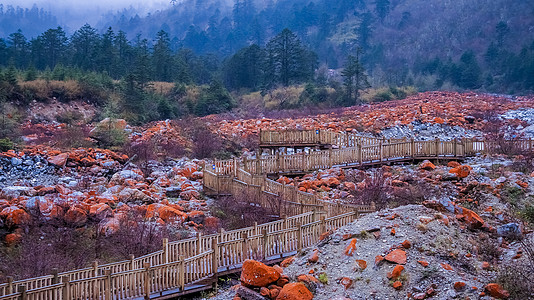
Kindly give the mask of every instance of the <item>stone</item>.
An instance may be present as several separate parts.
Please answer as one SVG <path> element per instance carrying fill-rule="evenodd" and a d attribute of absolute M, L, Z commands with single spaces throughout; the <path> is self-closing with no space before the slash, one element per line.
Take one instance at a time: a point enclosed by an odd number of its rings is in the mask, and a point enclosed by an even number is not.
<path fill-rule="evenodd" d="M 112 216 L 112 214 L 113 214 L 111 209 L 108 204 L 103 203 L 99 203 L 101 204 L 96 204 L 91 206 L 89 210 L 89 215 L 99 220 L 105 219 L 107 217 Z"/>
<path fill-rule="evenodd" d="M 440 265 L 441 265 L 443 269 L 450 271 L 454 270 L 453 269 L 452 266 L 451 266 L 448 264 L 444 263 L 440 263 Z"/>
<path fill-rule="evenodd" d="M 420 261 L 416 261 L 424 267 L 427 267 L 429 264 L 427 261 L 423 260 L 418 260 Z"/>
<path fill-rule="evenodd" d="M 63 168 L 65 165 L 69 156 L 68 153 L 64 153 L 54 156 L 48 158 L 48 163 L 54 166 L 59 168 Z"/>
<path fill-rule="evenodd" d="M 273 268 L 266 265 L 260 262 L 253 260 L 247 259 L 243 264 L 240 280 L 243 285 L 249 287 L 265 287 L 272 283 L 277 281 L 280 277 L 280 273 Z"/>
<path fill-rule="evenodd" d="M 406 240 L 402 242 L 401 245 L 406 249 L 410 249 L 412 245 L 410 241 Z"/>
<path fill-rule="evenodd" d="M 87 213 L 82 209 L 78 207 L 70 207 L 68 211 L 66 212 L 65 217 L 65 221 L 75 226 L 79 226 L 84 225 L 87 221 Z"/>
<path fill-rule="evenodd" d="M 470 173 L 472 169 L 470 166 L 465 165 L 461 165 L 459 166 L 458 166 L 449 170 L 449 173 L 455 174 L 459 179 L 466 178 Z"/>
<path fill-rule="evenodd" d="M 351 287 L 353 283 L 353 280 L 347 277 L 342 277 L 344 278 L 341 278 L 339 283 L 345 287 L 345 289 L 347 289 Z"/>
<path fill-rule="evenodd" d="M 389 262 L 399 264 L 406 264 L 407 259 L 405 251 L 401 249 L 397 249 L 395 250 L 394 250 L 387 255 L 386 255 L 384 259 Z"/>
<path fill-rule="evenodd" d="M 345 252 L 344 250 L 345 255 L 349 256 L 353 256 L 354 251 L 355 253 L 356 247 L 356 242 L 357 242 L 356 238 L 353 238 L 350 242 L 348 246 L 346 247 Z"/>
<path fill-rule="evenodd" d="M 311 275 L 306 274 L 302 274 L 297 277 L 297 281 L 303 283 L 309 291 L 313 292 L 317 291 L 316 290 L 319 286 L 321 284 L 318 279 Z"/>
<path fill-rule="evenodd" d="M 0 218 L 3 218 L 5 221 L 5 225 L 9 226 L 7 227 L 11 227 L 20 226 L 26 224 L 30 221 L 31 218 L 29 214 L 24 210 L 16 206 L 11 206 L 4 208 L 0 213 Z"/>
<path fill-rule="evenodd" d="M 276 300 L 309 300 L 313 299 L 313 295 L 306 287 L 303 283 L 298 282 L 296 283 L 290 283 L 285 285 L 280 292 Z"/>
<path fill-rule="evenodd" d="M 357 259 L 356 262 L 358 266 L 362 271 L 366 269 L 367 267 L 367 262 L 365 260 Z"/>
<path fill-rule="evenodd" d="M 436 168 L 436 166 L 428 160 L 424 160 L 419 167 L 419 169 L 430 171 L 435 170 Z"/>
<path fill-rule="evenodd" d="M 398 266 L 395 266 L 392 272 L 387 274 L 387 276 L 389 279 L 396 280 L 400 277 L 401 274 L 404 269 L 404 266 L 400 265 L 396 265 Z"/>
<path fill-rule="evenodd" d="M 494 283 L 490 283 L 485 286 L 485 291 L 487 291 L 489 295 L 490 295 L 495 298 L 500 299 L 508 299 L 510 296 L 509 292 L 503 289 L 503 288 L 500 284 Z"/>
<path fill-rule="evenodd" d="M 497 227 L 497 234 L 500 236 L 507 238 L 518 238 L 522 237 L 522 233 L 521 226 L 517 223 L 508 223 Z"/>
<path fill-rule="evenodd" d="M 464 290 L 466 285 L 466 283 L 461 281 L 459 281 L 454 283 L 454 289 L 459 292 L 460 291 Z"/>
<path fill-rule="evenodd" d="M 246 300 L 266 300 L 269 299 L 263 296 L 259 293 L 251 289 L 241 285 L 239 285 L 239 287 L 237 289 L 237 295 L 239 295 L 241 299 Z"/>
<path fill-rule="evenodd" d="M 280 264 L 281 267 L 285 268 L 292 264 L 294 262 L 295 258 L 294 256 L 291 256 L 283 260 Z"/>
<path fill-rule="evenodd" d="M 192 221 L 196 223 L 197 224 L 203 224 L 206 217 L 204 212 L 200 211 L 193 211 L 189 213 L 188 212 L 186 221 Z"/>
<path fill-rule="evenodd" d="M 314 250 L 313 252 L 308 259 L 308 262 L 311 263 L 317 263 L 318 259 L 319 261 L 318 252 L 319 254 L 318 250 Z"/>
<path fill-rule="evenodd" d="M 398 281 L 395 281 L 393 284 L 393 288 L 397 290 L 400 290 L 402 287 L 402 282 Z"/>

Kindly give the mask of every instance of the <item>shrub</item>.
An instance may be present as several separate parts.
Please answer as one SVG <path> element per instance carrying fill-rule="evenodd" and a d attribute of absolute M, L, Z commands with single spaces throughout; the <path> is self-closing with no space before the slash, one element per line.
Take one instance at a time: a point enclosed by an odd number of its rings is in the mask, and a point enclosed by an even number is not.
<path fill-rule="evenodd" d="M 14 149 L 14 143 L 8 138 L 2 138 L 4 139 L 0 139 L 0 151 L 3 152 L 13 149 Z"/>

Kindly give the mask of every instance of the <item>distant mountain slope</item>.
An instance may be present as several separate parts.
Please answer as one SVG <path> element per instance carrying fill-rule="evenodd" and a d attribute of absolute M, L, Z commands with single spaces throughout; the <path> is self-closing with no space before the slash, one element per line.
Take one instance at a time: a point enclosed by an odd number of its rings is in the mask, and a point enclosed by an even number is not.
<path fill-rule="evenodd" d="M 175 47 L 185 46 L 199 52 L 216 52 L 222 55 L 227 55 L 248 44 L 255 43 L 261 44 L 286 27 L 295 32 L 318 53 L 322 61 L 328 63 L 330 67 L 339 67 L 347 53 L 353 51 L 355 46 L 360 46 L 367 50 L 367 61 L 370 68 L 375 63 L 387 68 L 411 65 L 418 60 L 426 60 L 436 56 L 456 59 L 469 48 L 481 57 L 491 43 L 500 40 L 496 27 L 501 21 L 507 26 L 501 33 L 501 41 L 514 52 L 534 40 L 534 2 L 519 0 L 464 0 L 460 1 L 426 0 L 345 0 L 335 1 L 321 0 L 313 1 L 293 0 L 265 1 L 237 0 L 232 4 L 217 0 L 186 0 L 180 4 L 166 10 L 156 12 L 144 18 L 138 16 L 118 15 L 105 25 L 128 32 L 132 37 L 139 34 L 153 38 L 158 30 L 166 30 L 174 39 Z"/>
<path fill-rule="evenodd" d="M 6 37 L 13 33 L 17 32 L 20 29 L 26 37 L 34 37 L 40 34 L 45 30 L 49 28 L 57 27 L 58 23 L 56 17 L 49 12 L 39 8 L 35 5 L 31 8 L 22 8 L 18 6 L 14 7 L 11 5 L 4 5 L 0 3 L 0 37 Z"/>

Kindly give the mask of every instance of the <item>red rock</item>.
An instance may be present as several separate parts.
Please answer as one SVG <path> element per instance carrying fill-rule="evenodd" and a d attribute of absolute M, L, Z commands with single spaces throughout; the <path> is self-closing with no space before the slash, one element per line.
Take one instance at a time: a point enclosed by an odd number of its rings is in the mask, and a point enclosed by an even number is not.
<path fill-rule="evenodd" d="M 290 283 L 285 285 L 280 292 L 277 298 L 275 299 L 280 300 L 309 300 L 313 299 L 313 294 L 307 289 L 305 285 L 299 282 L 295 283 Z"/>
<path fill-rule="evenodd" d="M 265 297 L 269 297 L 270 295 L 270 290 L 265 287 L 261 287 L 260 290 L 260 294 Z"/>
<path fill-rule="evenodd" d="M 68 153 L 63 153 L 58 155 L 50 157 L 47 159 L 49 164 L 53 165 L 60 168 L 64 167 L 66 163 L 69 156 Z"/>
<path fill-rule="evenodd" d="M 265 287 L 272 283 L 277 281 L 280 277 L 280 273 L 273 268 L 266 265 L 260 262 L 253 260 L 247 259 L 243 264 L 242 271 L 240 279 L 243 285 L 249 287 Z"/>
<path fill-rule="evenodd" d="M 304 274 L 297 276 L 297 281 L 300 282 L 304 283 L 307 287 L 314 286 L 320 284 L 319 280 L 313 276 L 305 274 Z"/>
<path fill-rule="evenodd" d="M 22 239 L 22 235 L 18 233 L 10 233 L 5 236 L 5 242 L 8 247 L 14 246 L 15 245 L 19 243 Z"/>
<path fill-rule="evenodd" d="M 456 291 L 460 291 L 464 289 L 466 285 L 465 282 L 464 282 L 459 281 L 454 283 L 454 288 Z"/>
<path fill-rule="evenodd" d="M 311 263 L 316 263 L 319 259 L 318 254 L 318 250 L 315 250 L 308 259 L 308 262 Z"/>
<path fill-rule="evenodd" d="M 453 270 L 452 266 L 449 266 L 451 265 L 444 263 L 439 264 L 441 265 L 443 269 L 451 271 Z"/>
<path fill-rule="evenodd" d="M 8 227 L 19 226 L 26 224 L 30 221 L 31 218 L 29 214 L 24 210 L 16 206 L 11 206 L 4 208 L 0 213 L 0 217 L 5 219 L 5 223 Z"/>
<path fill-rule="evenodd" d="M 343 277 L 342 279 L 341 277 L 340 284 L 342 285 L 347 289 L 351 287 L 353 283 L 353 280 L 347 277 Z"/>
<path fill-rule="evenodd" d="M 41 189 L 37 190 L 37 195 L 42 196 L 49 194 L 55 193 L 56 191 L 55 187 L 42 187 Z"/>
<path fill-rule="evenodd" d="M 355 191 L 356 189 L 356 185 L 354 183 L 350 182 L 344 182 L 343 184 L 346 190 L 351 191 Z"/>
<path fill-rule="evenodd" d="M 470 173 L 472 169 L 470 166 L 464 165 L 460 165 L 460 166 L 453 168 L 450 171 L 449 169 L 449 173 L 456 174 L 457 177 L 461 179 L 467 177 Z"/>
<path fill-rule="evenodd" d="M 394 250 L 387 255 L 386 255 L 384 259 L 389 262 L 395 263 L 398 264 L 406 264 L 407 259 L 406 257 L 406 253 L 404 250 L 400 249 L 395 249 L 397 250 Z"/>
<path fill-rule="evenodd" d="M 491 267 L 490 266 L 489 262 L 484 261 L 483 263 L 482 261 L 482 266 L 481 264 L 482 269 L 487 270 Z"/>
<path fill-rule="evenodd" d="M 462 214 L 467 224 L 470 229 L 478 229 L 484 226 L 484 222 L 482 218 L 477 214 L 471 210 L 462 207 Z"/>
<path fill-rule="evenodd" d="M 179 196 L 183 199 L 188 201 L 194 199 L 198 199 L 200 198 L 200 194 L 197 190 L 191 189 L 192 190 L 188 190 L 181 192 Z"/>
<path fill-rule="evenodd" d="M 526 188 L 524 189 L 528 188 L 529 184 L 528 183 L 523 181 L 517 180 L 516 183 L 517 184 L 523 188 Z"/>
<path fill-rule="evenodd" d="M 365 270 L 367 267 L 367 262 L 365 260 L 357 259 L 356 262 L 358 265 L 361 271 L 362 269 L 362 271 Z"/>
<path fill-rule="evenodd" d="M 285 268 L 292 264 L 293 263 L 295 258 L 293 257 L 295 256 L 290 256 L 292 257 L 289 257 L 283 260 L 280 264 L 281 267 Z"/>
<path fill-rule="evenodd" d="M 485 291 L 486 291 L 493 297 L 499 299 L 506 299 L 510 297 L 510 295 L 508 291 L 504 290 L 500 284 L 494 283 L 490 283 L 485 286 Z"/>
<path fill-rule="evenodd" d="M 277 288 L 273 289 L 270 289 L 270 298 L 272 299 L 276 299 L 280 292 L 280 289 L 276 289 Z"/>
<path fill-rule="evenodd" d="M 410 249 L 412 245 L 410 241 L 406 240 L 402 242 L 401 245 L 406 249 Z"/>
<path fill-rule="evenodd" d="M 78 207 L 71 207 L 66 213 L 64 217 L 66 222 L 70 223 L 76 226 L 80 226 L 85 224 L 87 221 L 87 213 L 82 209 Z"/>
<path fill-rule="evenodd" d="M 420 261 L 416 261 L 424 267 L 427 267 L 429 264 L 427 261 L 423 260 L 418 260 Z"/>
<path fill-rule="evenodd" d="M 286 185 L 291 183 L 292 181 L 291 179 L 285 176 L 280 177 L 277 181 L 278 182 Z"/>
<path fill-rule="evenodd" d="M 91 206 L 89 210 L 89 215 L 100 220 L 112 215 L 112 211 L 108 204 L 103 203 L 99 203 L 101 204 L 96 204 Z"/>
<path fill-rule="evenodd" d="M 395 228 L 392 228 L 390 234 L 393 236 L 395 236 L 396 232 Z"/>
<path fill-rule="evenodd" d="M 376 255 L 378 256 L 375 256 L 375 265 L 377 266 L 381 265 L 384 261 L 384 257 L 380 255 Z"/>
<path fill-rule="evenodd" d="M 288 277 L 285 275 L 281 275 L 281 277 L 277 280 L 276 285 L 281 287 L 285 286 L 288 282 L 289 284 L 289 277 Z"/>
<path fill-rule="evenodd" d="M 186 221 L 192 221 L 198 224 L 202 224 L 204 221 L 206 217 L 204 212 L 200 211 L 193 211 L 189 213 L 188 212 Z"/>
<path fill-rule="evenodd" d="M 418 294 L 414 294 L 413 297 L 414 300 L 424 300 L 426 297 L 426 293 L 416 293 Z"/>
<path fill-rule="evenodd" d="M 450 161 L 449 163 L 448 161 L 447 167 L 451 168 L 455 168 L 461 165 L 456 161 Z"/>
<path fill-rule="evenodd" d="M 283 268 L 278 265 L 274 265 L 273 267 L 278 273 L 282 274 L 283 272 Z"/>
<path fill-rule="evenodd" d="M 393 288 L 397 290 L 400 290 L 402 287 L 402 283 L 399 281 L 395 281 L 393 284 Z"/>
<path fill-rule="evenodd" d="M 419 167 L 419 169 L 430 171 L 431 171 L 437 168 L 436 167 L 434 164 L 427 160 L 424 160 Z"/>
<path fill-rule="evenodd" d="M 353 238 L 349 244 L 346 248 L 344 252 L 346 256 L 352 256 L 354 252 L 356 249 L 356 238 Z"/>
<path fill-rule="evenodd" d="M 387 276 L 390 279 L 397 280 L 400 276 L 403 270 L 404 270 L 404 266 L 400 265 L 396 265 L 398 266 L 395 266 L 391 273 L 388 273 Z"/>

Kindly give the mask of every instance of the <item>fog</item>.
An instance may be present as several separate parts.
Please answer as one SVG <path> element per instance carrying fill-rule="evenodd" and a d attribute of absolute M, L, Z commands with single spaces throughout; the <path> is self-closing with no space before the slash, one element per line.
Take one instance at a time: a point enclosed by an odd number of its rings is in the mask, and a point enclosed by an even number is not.
<path fill-rule="evenodd" d="M 164 9 L 172 6 L 171 1 L 167 0 L 96 0 L 86 1 L 64 0 L 2 0 L 0 3 L 5 5 L 19 6 L 23 8 L 31 8 L 34 4 L 38 7 L 50 12 L 57 17 L 60 24 L 70 31 L 75 30 L 84 24 L 88 23 L 93 26 L 97 25 L 102 20 L 102 16 L 110 12 L 115 12 L 132 8 L 136 10 L 141 17 L 152 11 Z"/>

